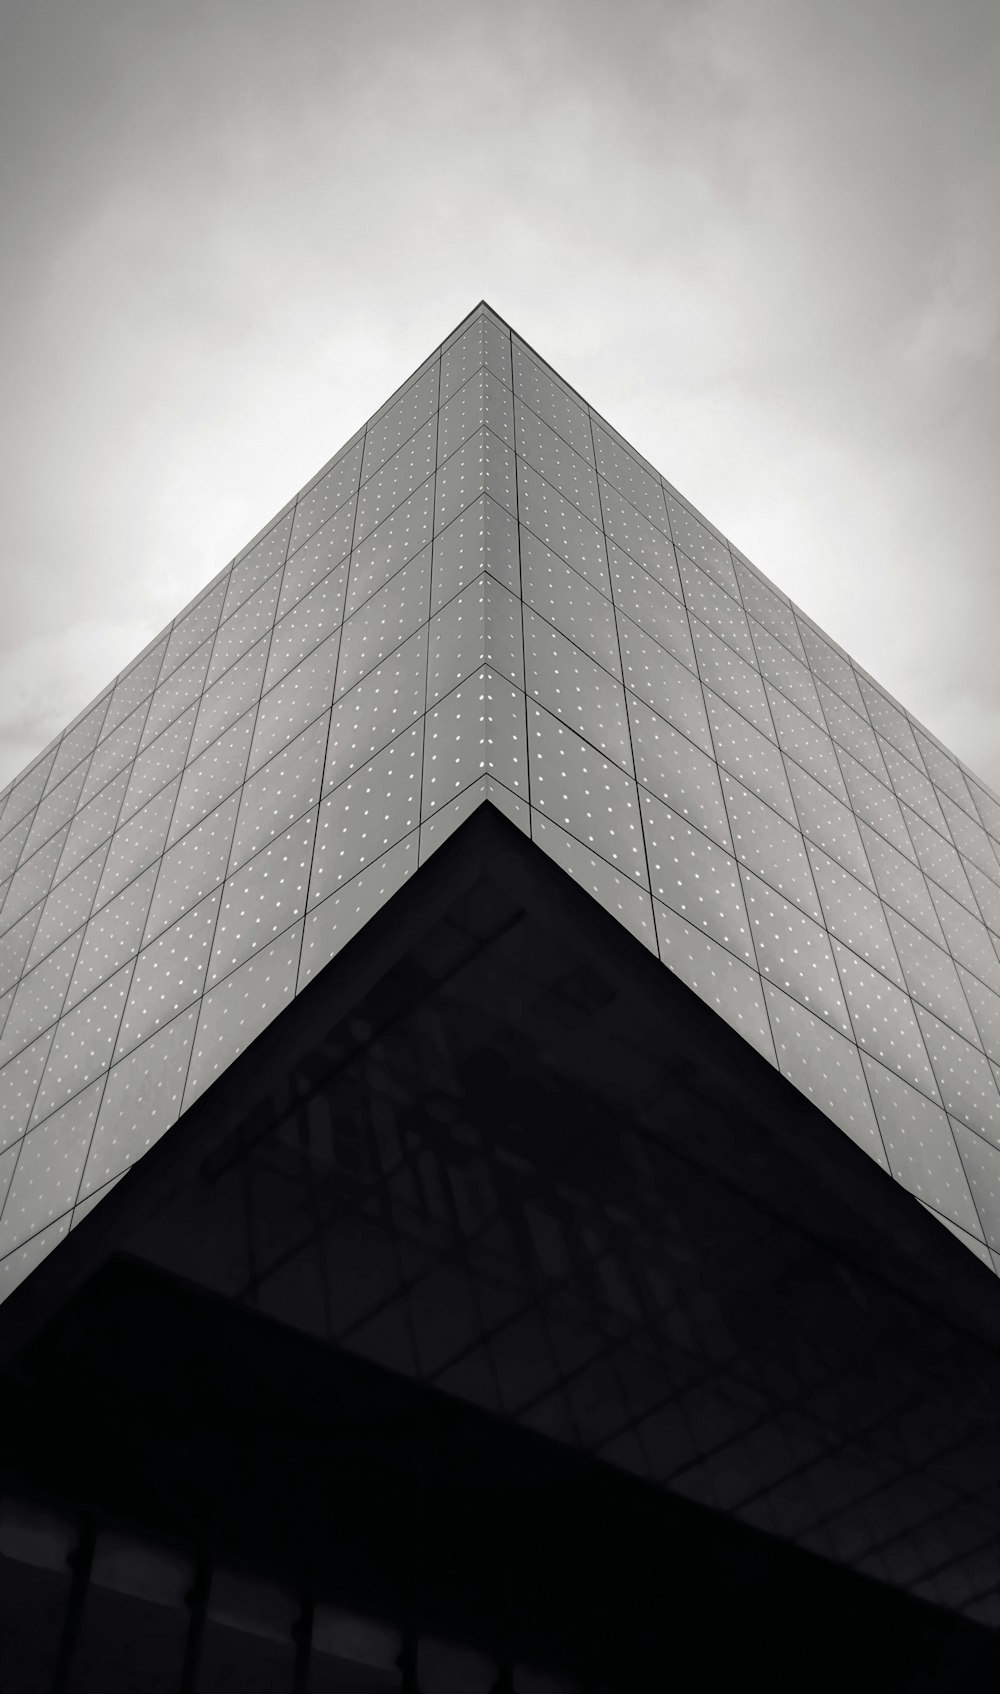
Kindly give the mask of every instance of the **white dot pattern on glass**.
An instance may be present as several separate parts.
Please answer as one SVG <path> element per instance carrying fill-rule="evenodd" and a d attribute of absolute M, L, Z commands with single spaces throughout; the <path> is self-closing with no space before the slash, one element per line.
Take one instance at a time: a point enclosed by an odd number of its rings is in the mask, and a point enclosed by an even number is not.
<path fill-rule="evenodd" d="M 641 800 L 650 882 L 653 894 L 681 916 L 749 964 L 756 964 L 737 863 L 730 855 L 703 836 L 655 797 L 643 790 Z"/>
<path fill-rule="evenodd" d="M 588 414 L 563 384 L 541 368 L 539 364 L 515 338 L 512 349 L 514 391 L 520 400 L 589 462 L 593 462 L 593 449 Z"/>
<path fill-rule="evenodd" d="M 528 694 L 632 775 L 631 744 L 623 686 L 569 640 L 529 609 L 524 613 L 524 646 Z"/>
<path fill-rule="evenodd" d="M 328 470 L 304 492 L 297 502 L 290 541 L 289 552 L 295 552 L 357 492 L 363 455 L 363 443 L 359 442 L 337 457 Z"/>
<path fill-rule="evenodd" d="M 764 989 L 780 1070 L 878 1164 L 888 1170 L 888 1163 L 857 1047 L 846 1036 L 828 1024 L 817 1021 L 799 1002 L 765 979 Z"/>
<path fill-rule="evenodd" d="M 518 399 L 514 406 L 517 453 L 595 524 L 601 523 L 601 503 L 598 493 L 597 478 L 591 463 L 571 446 L 552 428 Z"/>
<path fill-rule="evenodd" d="M 357 772 L 327 794 L 320 808 L 309 896 L 312 907 L 372 863 L 417 826 L 419 819 L 424 724 L 422 719 L 400 735 Z"/>
<path fill-rule="evenodd" d="M 682 499 L 545 364 L 482 309 L 393 396 L 290 505 L 0 797 L 0 1181 L 3 1286 L 11 1286 L 180 1114 L 185 1081 L 190 1102 L 484 799 L 497 806 L 864 1149 L 974 1250 L 1000 1249 L 1000 804 Z"/>

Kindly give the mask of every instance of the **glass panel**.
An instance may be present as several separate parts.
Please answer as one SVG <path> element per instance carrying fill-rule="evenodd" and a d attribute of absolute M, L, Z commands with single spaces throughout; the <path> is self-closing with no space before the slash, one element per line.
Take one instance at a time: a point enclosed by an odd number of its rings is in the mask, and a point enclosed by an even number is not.
<path fill-rule="evenodd" d="M 885 1171 L 889 1168 L 856 1045 L 769 982 L 763 984 L 781 1072 Z"/>
<path fill-rule="evenodd" d="M 661 958 L 666 965 L 773 1065 L 776 1060 L 759 976 L 749 966 L 659 902 L 653 901 Z"/>
<path fill-rule="evenodd" d="M 978 918 L 979 912 L 969 881 L 958 854 L 949 841 L 928 826 L 923 820 L 907 808 L 904 815 L 907 829 L 921 869 L 960 902 Z"/>
<path fill-rule="evenodd" d="M 474 435 L 438 469 L 436 481 L 435 512 L 435 531 L 442 530 L 473 501 L 485 493 L 512 514 L 516 514 L 516 497 L 514 483 L 514 453 L 490 431 L 483 429 Z"/>
<path fill-rule="evenodd" d="M 529 701 L 530 787 L 531 803 L 609 861 L 645 885 L 647 880 L 636 784 L 552 716 Z"/>
<path fill-rule="evenodd" d="M 300 987 L 310 980 L 353 936 L 359 932 L 417 867 L 417 833 L 413 832 L 340 890 L 312 909 L 306 919 Z"/>
<path fill-rule="evenodd" d="M 717 761 L 755 794 L 794 824 L 796 817 L 781 755 L 776 746 L 707 688 L 705 697 Z"/>
<path fill-rule="evenodd" d="M 122 723 L 100 743 L 92 758 L 80 800 L 81 806 L 85 804 L 126 767 L 130 765 L 136 754 L 149 706 L 144 702 Z"/>
<path fill-rule="evenodd" d="M 419 821 L 423 740 L 423 718 L 400 735 L 357 772 L 327 795 L 321 804 L 309 896 L 310 906 L 315 905 L 375 860 L 416 827 Z"/>
<path fill-rule="evenodd" d="M 485 362 L 486 352 L 486 332 L 484 320 L 480 317 L 443 354 L 441 366 L 440 398 L 442 404 L 468 380 Z"/>
<path fill-rule="evenodd" d="M 96 911 L 127 885 L 138 872 L 158 859 L 164 848 L 170 820 L 180 781 L 178 777 L 142 808 L 113 836 L 94 904 Z"/>
<path fill-rule="evenodd" d="M 190 765 L 184 773 L 168 838 L 170 846 L 209 814 L 243 782 L 256 713 L 251 710 Z"/>
<path fill-rule="evenodd" d="M 120 815 L 120 823 L 124 824 L 145 806 L 147 801 L 154 796 L 183 769 L 198 708 L 193 704 L 169 727 L 160 734 L 137 758 L 133 764 Z"/>
<path fill-rule="evenodd" d="M 826 726 L 813 679 L 807 668 L 797 660 L 778 642 L 754 623 L 751 628 L 758 660 L 763 676 L 827 735 Z"/>
<path fill-rule="evenodd" d="M 329 519 L 315 535 L 289 558 L 283 574 L 277 612 L 279 618 L 283 617 L 314 587 L 318 584 L 346 559 L 351 549 L 354 525 L 354 506 L 348 506 Z"/>
<path fill-rule="evenodd" d="M 647 792 L 642 790 L 641 798 L 650 880 L 653 893 L 683 917 L 751 965 L 756 963 L 736 861 Z"/>
<path fill-rule="evenodd" d="M 526 766 L 525 696 L 486 666 L 455 689 L 427 714 L 424 758 L 423 813 L 425 817 L 442 806 L 471 781 L 488 770 L 512 791 L 524 790 Z"/>
<path fill-rule="evenodd" d="M 363 483 L 375 472 L 430 419 L 433 426 L 438 401 L 439 363 L 436 359 L 403 393 L 393 404 L 379 414 L 366 430 L 361 476 Z"/>
<path fill-rule="evenodd" d="M 32 1123 L 38 1123 L 107 1068 L 110 1062 L 130 982 L 132 966 L 127 964 L 102 986 L 67 1013 L 59 1022 L 31 1116 Z"/>
<path fill-rule="evenodd" d="M 166 635 L 151 650 L 128 670 L 116 684 L 111 696 L 101 734 L 102 740 L 106 740 L 151 694 L 156 683 L 168 644 Z"/>
<path fill-rule="evenodd" d="M 588 582 L 524 529 L 521 540 L 521 567 L 525 602 L 565 634 L 607 670 L 620 678 L 621 669 L 613 608 Z"/>
<path fill-rule="evenodd" d="M 941 804 L 950 834 L 963 856 L 978 864 L 989 876 L 1000 877 L 1000 870 L 986 832 L 978 821 L 974 821 L 946 795 L 941 795 Z"/>
<path fill-rule="evenodd" d="M 636 770 L 639 781 L 686 819 L 728 850 L 733 849 L 718 769 L 715 763 L 684 736 L 633 696 L 628 694 L 627 700 Z"/>
<path fill-rule="evenodd" d="M 858 1045 L 939 1104 L 940 1098 L 920 1031 L 909 998 L 835 939 L 833 946 Z"/>
<path fill-rule="evenodd" d="M 357 491 L 362 461 L 363 443 L 359 441 L 340 457 L 297 502 L 289 552 L 294 552 L 334 513 Z"/>
<path fill-rule="evenodd" d="M 797 765 L 789 761 L 785 767 L 799 823 L 804 835 L 821 848 L 854 876 L 872 886 L 872 877 L 858 825 L 851 811 Z"/>
<path fill-rule="evenodd" d="M 30 932 L 34 938 L 27 962 L 29 969 L 75 931 L 89 916 L 106 857 L 106 848 L 101 848 L 50 892 L 36 930 L 37 917 L 31 924 Z"/>
<path fill-rule="evenodd" d="M 192 608 L 176 622 L 168 640 L 162 668 L 158 681 L 160 685 L 214 633 L 219 623 L 229 577 L 225 577 L 200 598 Z"/>
<path fill-rule="evenodd" d="M 171 1021 L 179 1012 L 194 1002 L 202 993 L 222 895 L 218 888 L 182 919 L 163 932 L 139 954 L 115 1051 L 116 1060 Z"/>
<path fill-rule="evenodd" d="M 848 796 L 832 741 L 828 735 L 817 727 L 810 719 L 768 683 L 764 684 L 777 737 L 781 749 L 846 804 Z"/>
<path fill-rule="evenodd" d="M 32 823 L 32 815 L 29 813 L 0 840 L 0 879 L 9 880 L 17 864 Z M 0 891 L 0 906 L 4 895 Z"/>
<path fill-rule="evenodd" d="M 521 400 L 584 457 L 593 463 L 593 449 L 588 415 L 563 386 L 558 382 L 515 340 L 513 344 L 513 372 L 514 390 Z"/>
<path fill-rule="evenodd" d="M 981 1137 L 960 1123 L 954 1123 L 953 1128 L 957 1145 L 967 1176 L 986 1239 L 991 1245 L 1000 1247 L 1000 1152 Z"/>
<path fill-rule="evenodd" d="M 530 467 L 519 459 L 517 471 L 521 521 L 538 539 L 568 562 L 610 599 L 610 585 L 604 535 Z"/>
<path fill-rule="evenodd" d="M 914 1009 L 934 1070 L 943 1103 L 949 1113 L 996 1142 L 1000 1142 L 1000 1093 L 988 1060 L 969 1043 L 918 1004 Z"/>
<path fill-rule="evenodd" d="M 355 613 L 347 620 L 342 631 L 340 656 L 337 673 L 336 698 L 340 697 L 415 631 L 429 616 L 431 549 L 427 548 L 394 576 Z"/>
<path fill-rule="evenodd" d="M 63 736 L 46 780 L 46 789 L 51 790 L 94 749 L 101 733 L 111 697 L 109 690 L 79 721 L 68 729 Z M 4 808 L 0 801 L 0 828 L 6 827 L 3 822 Z"/>
<path fill-rule="evenodd" d="M 914 735 L 924 764 L 935 786 L 947 794 L 963 809 L 975 816 L 975 808 L 972 802 L 962 774 L 955 760 L 933 743 L 926 734 L 914 725 Z"/>
<path fill-rule="evenodd" d="M 848 750 L 880 783 L 888 785 L 889 778 L 876 736 L 868 724 L 820 679 L 816 685 L 828 729 L 840 747 Z"/>
<path fill-rule="evenodd" d="M 176 1121 L 180 1110 L 182 1092 L 199 1010 L 197 1004 L 117 1062 L 109 1073 L 101 1107 L 80 1190 L 81 1200 L 128 1167 Z"/>
<path fill-rule="evenodd" d="M 224 880 L 240 797 L 239 793 L 235 793 L 165 853 L 161 863 L 144 939 L 149 942 Z"/>
<path fill-rule="evenodd" d="M 509 445 L 513 446 L 513 409 L 511 392 L 499 379 L 485 369 L 481 369 L 444 405 L 439 416 L 437 446 L 438 462 L 442 463 L 479 429 L 486 426 Z"/>
<path fill-rule="evenodd" d="M 870 719 L 876 731 L 910 762 L 919 766 L 921 762 L 918 748 L 908 721 L 902 711 L 878 689 L 863 677 L 858 677 L 858 684 Z"/>
<path fill-rule="evenodd" d="M 69 831 L 65 827 L 44 846 L 20 866 L 10 882 L 0 915 L 0 935 L 10 928 L 48 892 Z"/>
<path fill-rule="evenodd" d="M 751 872 L 741 868 L 748 912 L 762 978 L 767 978 L 850 1037 L 851 1027 L 832 954 L 830 939 L 822 928 L 772 890 Z"/>
<path fill-rule="evenodd" d="M 719 588 L 706 571 L 695 565 L 682 554 L 678 558 L 685 601 L 689 610 L 741 656 L 749 664 L 756 667 L 757 659 L 746 616 L 740 604 Z"/>
<path fill-rule="evenodd" d="M 333 707 L 324 786 L 326 791 L 335 786 L 420 715 L 424 707 L 427 660 L 427 630 L 426 625 L 372 671 Z"/>
<path fill-rule="evenodd" d="M 977 908 L 987 924 L 995 934 L 1000 935 L 1000 887 L 990 879 L 982 875 L 974 865 L 968 864 L 965 868 L 976 900 Z"/>
<path fill-rule="evenodd" d="M 434 468 L 436 437 L 436 418 L 432 418 L 398 449 L 378 471 L 362 484 L 358 498 L 355 528 L 355 545 L 359 544 L 383 519 L 396 510 L 431 474 Z"/>
<path fill-rule="evenodd" d="M 720 587 L 739 602 L 739 590 L 732 561 L 727 544 L 715 535 L 668 491 L 663 490 L 669 517 L 671 531 L 676 545 L 691 559 L 709 573 Z"/>
<path fill-rule="evenodd" d="M 605 426 L 593 421 L 594 445 L 597 468 L 603 478 L 659 529 L 669 535 L 664 498 L 657 479 L 638 461 L 638 457 Z"/>
<path fill-rule="evenodd" d="M 912 856 L 913 850 L 898 802 L 891 791 L 869 774 L 852 756 L 842 749 L 839 755 L 839 760 L 853 808 L 856 814 L 903 853 Z"/>
<path fill-rule="evenodd" d="M 986 929 L 979 920 L 973 917 L 949 895 L 931 883 L 930 892 L 949 946 L 953 956 L 996 992 L 1000 992 L 1000 965 Z"/>
<path fill-rule="evenodd" d="M 792 652 L 804 664 L 806 657 L 793 612 L 789 604 L 771 587 L 763 582 L 757 573 L 746 566 L 740 559 L 735 558 L 734 566 L 744 607 L 749 616 Z"/>
<path fill-rule="evenodd" d="M 217 634 L 207 677 L 207 683 L 210 688 L 246 653 L 267 635 L 273 625 L 281 580 L 280 575 L 276 574 L 259 589 L 230 617 L 222 624 Z"/>
<path fill-rule="evenodd" d="M 268 533 L 252 546 L 234 565 L 230 574 L 222 616 L 223 622 L 246 601 L 255 590 L 272 576 L 284 562 L 292 529 L 292 513 L 288 512 Z"/>
<path fill-rule="evenodd" d="M 886 914 L 905 977 L 905 985 L 911 995 L 970 1040 L 977 1041 L 977 1032 L 954 964 L 949 954 L 937 946 L 903 918 L 891 910 Z"/>
<path fill-rule="evenodd" d="M 157 870 L 155 865 L 150 867 L 105 906 L 101 912 L 89 920 L 66 1005 L 73 1006 L 138 952 L 152 896 Z"/>
<path fill-rule="evenodd" d="M 239 867 L 300 817 L 320 798 L 330 716 L 325 713 L 248 780 L 242 791 L 239 814 L 228 867 L 230 872 Z"/>
<path fill-rule="evenodd" d="M 431 541 L 433 482 L 429 479 L 401 506 L 381 523 L 352 554 L 349 573 L 345 615 L 349 616 Z"/>
<path fill-rule="evenodd" d="M 946 1112 L 865 1053 L 863 1063 L 893 1175 L 914 1195 L 977 1236 L 982 1232 Z"/>
<path fill-rule="evenodd" d="M 692 616 L 691 627 L 702 680 L 767 737 L 775 740 L 775 731 L 763 683 L 757 671 L 743 660 L 725 643 Z"/>
<path fill-rule="evenodd" d="M 865 851 L 880 899 L 904 915 L 940 945 L 945 946 L 945 937 L 930 897 L 925 879 L 916 866 L 862 822 L 860 829 Z"/>
<path fill-rule="evenodd" d="M 300 922 L 217 984 L 202 1000 L 199 1022 L 184 1098 L 185 1110 L 278 1014 L 294 993 L 303 928 Z"/>
<path fill-rule="evenodd" d="M 52 1028 L 37 1038 L 34 1042 L 5 1064 L 0 1073 L 0 1097 L 4 1102 L 4 1112 L 0 1122 L 0 1151 L 10 1147 L 19 1137 L 27 1126 L 43 1070 L 54 1039 L 55 1029 Z"/>
<path fill-rule="evenodd" d="M 708 753 L 713 749 L 701 684 L 697 676 L 643 633 L 629 618 L 622 614 L 618 617 L 618 632 L 626 686 Z"/>
<path fill-rule="evenodd" d="M 335 632 L 261 699 L 248 767 L 250 776 L 292 740 L 308 725 L 331 706 L 341 632 Z"/>
<path fill-rule="evenodd" d="M 87 764 L 85 760 L 42 800 L 34 814 L 29 832 L 25 841 L 23 855 L 25 859 L 29 857 L 71 818 L 74 812 L 87 774 Z"/>
<path fill-rule="evenodd" d="M 532 831 L 532 818 L 527 803 L 513 794 L 500 782 L 489 776 L 481 776 L 429 816 L 424 817 L 420 830 L 420 860 L 421 864 L 439 846 L 485 801 L 489 802 L 530 838 Z M 540 822 L 536 815 L 535 825 L 536 831 Z"/>
<path fill-rule="evenodd" d="M 518 528 L 514 519 L 491 499 L 484 497 L 477 501 L 433 539 L 432 614 L 448 602 L 481 571 L 488 571 L 515 593 L 519 593 Z"/>
<path fill-rule="evenodd" d="M 216 742 L 223 733 L 257 702 L 260 696 L 268 650 L 268 637 L 264 636 L 204 694 L 199 707 L 197 722 L 191 743 L 190 756 L 192 761 L 207 747 Z"/>
<path fill-rule="evenodd" d="M 515 406 L 517 452 L 595 524 L 601 524 L 601 501 L 598 494 L 596 474 L 588 460 L 566 443 L 560 435 L 518 400 Z"/>
<path fill-rule="evenodd" d="M 2 814 L 3 830 L 7 833 L 33 810 L 41 796 L 54 764 L 58 750 L 54 748 L 21 777 L 11 788 Z"/>
<path fill-rule="evenodd" d="M 420 1641 L 418 1651 L 418 1665 L 419 1685 L 423 1694 L 490 1694 L 496 1685 L 498 1673 L 496 1663 L 479 1653 L 452 1643 L 424 1637 Z"/>
<path fill-rule="evenodd" d="M 69 1213 L 64 1218 L 41 1231 L 23 1246 L 0 1261 L 0 1285 L 5 1299 L 18 1284 L 26 1278 L 66 1233 L 69 1227 Z"/>
<path fill-rule="evenodd" d="M 101 1086 L 98 1082 L 23 1138 L 0 1224 L 0 1255 L 5 1254 L 70 1209 L 74 1203 L 100 1100 Z"/>
<path fill-rule="evenodd" d="M 342 621 L 347 579 L 347 566 L 346 562 L 327 576 L 295 605 L 274 628 L 269 651 L 264 687 L 269 689 L 286 675 L 325 638 L 339 627 Z"/>
<path fill-rule="evenodd" d="M 226 881 L 207 978 L 209 988 L 255 953 L 263 950 L 301 916 L 305 909 L 317 815 L 314 809 Z"/>
<path fill-rule="evenodd" d="M 800 631 L 810 667 L 815 677 L 821 679 L 861 715 L 865 716 L 865 708 L 855 672 L 848 659 L 842 655 L 811 626 L 808 620 L 799 614 L 798 619 Z"/>
<path fill-rule="evenodd" d="M 886 741 L 882 739 L 880 746 L 892 786 L 898 798 L 944 835 L 947 833 L 947 826 L 936 794 L 928 779 Z"/>
<path fill-rule="evenodd" d="M 728 775 L 723 775 L 722 782 L 736 856 L 740 861 L 819 922 L 823 919 L 810 865 L 800 833 L 754 795 Z"/>
<path fill-rule="evenodd" d="M 524 613 L 524 637 L 528 692 L 631 774 L 632 764 L 629 728 L 623 686 L 551 626 L 529 609 Z"/>
<path fill-rule="evenodd" d="M 4 1063 L 54 1022 L 60 1013 L 82 940 L 82 931 L 79 931 L 22 978 L 11 1003 L 0 1042 L 0 1065 Z"/>
<path fill-rule="evenodd" d="M 1000 998 L 960 965 L 958 973 L 967 1000 L 973 1014 L 982 1046 L 992 1059 L 1000 1063 Z"/>
<path fill-rule="evenodd" d="M 126 770 L 119 775 L 88 804 L 78 811 L 71 825 L 57 870 L 57 881 L 62 881 L 98 846 L 109 838 L 116 826 L 130 773 Z"/>
<path fill-rule="evenodd" d="M 664 589 L 617 547 L 609 542 L 609 560 L 615 603 L 650 637 L 693 671 L 697 669 L 687 614 L 682 602 Z"/>
<path fill-rule="evenodd" d="M 819 849 L 810 844 L 808 850 L 828 929 L 853 950 L 900 987 L 906 986 L 881 902 L 870 890 Z"/>
<path fill-rule="evenodd" d="M 161 732 L 176 720 L 186 708 L 196 701 L 203 689 L 213 648 L 211 641 L 206 639 L 189 659 L 176 669 L 168 680 L 155 690 L 139 744 L 141 750 L 149 746 Z"/>

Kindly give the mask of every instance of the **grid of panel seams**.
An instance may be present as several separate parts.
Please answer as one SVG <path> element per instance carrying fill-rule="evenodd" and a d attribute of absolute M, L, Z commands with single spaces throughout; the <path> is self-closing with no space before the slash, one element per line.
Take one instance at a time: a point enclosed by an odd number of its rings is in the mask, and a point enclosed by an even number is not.
<path fill-rule="evenodd" d="M 1000 1263 L 1000 803 L 726 541 L 486 307 L 469 318 L 299 496 L 0 798 L 0 1291 L 11 1289 L 484 799 L 489 798 L 994 1270 Z"/>

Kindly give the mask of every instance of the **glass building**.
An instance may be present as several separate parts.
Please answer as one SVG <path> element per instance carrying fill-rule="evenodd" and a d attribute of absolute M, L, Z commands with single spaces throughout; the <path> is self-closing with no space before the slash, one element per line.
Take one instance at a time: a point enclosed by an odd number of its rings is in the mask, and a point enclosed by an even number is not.
<path fill-rule="evenodd" d="M 291 502 L 0 797 L 0 1358 L 7 1382 L 0 1540 L 11 1599 L 5 1689 L 386 1689 L 463 1694 L 650 1687 L 689 1652 L 721 1679 L 758 1653 L 776 1686 L 843 1686 L 863 1634 L 880 1688 L 941 1687 L 995 1665 L 1000 1489 L 1000 801 L 774 586 L 484 303 L 479 306 Z M 355 1496 L 310 1417 L 321 1404 L 365 1486 Z M 478 1511 L 471 1527 L 442 1451 L 453 1442 Z M 230 1487 L 219 1487 L 217 1422 L 238 1454 Z M 741 1645 L 709 1644 L 720 1609 L 737 1621 Z M 92 1441 L 91 1459 L 64 1457 L 75 1418 Z M 297 1504 L 293 1532 L 262 1473 Z M 307 1484 L 288 1453 L 311 1452 Z"/>

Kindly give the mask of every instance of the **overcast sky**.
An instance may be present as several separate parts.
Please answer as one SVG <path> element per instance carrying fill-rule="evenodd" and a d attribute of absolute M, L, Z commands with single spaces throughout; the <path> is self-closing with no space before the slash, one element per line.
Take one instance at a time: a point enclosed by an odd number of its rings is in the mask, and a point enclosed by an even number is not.
<path fill-rule="evenodd" d="M 0 784 L 17 772 L 276 511 L 483 296 L 763 570 L 995 788 L 1000 786 L 1000 341 L 1000 7 L 995 0 L 482 0 L 347 4 L 334 0 L 4 0 L 0 13 L 0 301 L 3 522 L 0 558 Z"/>

